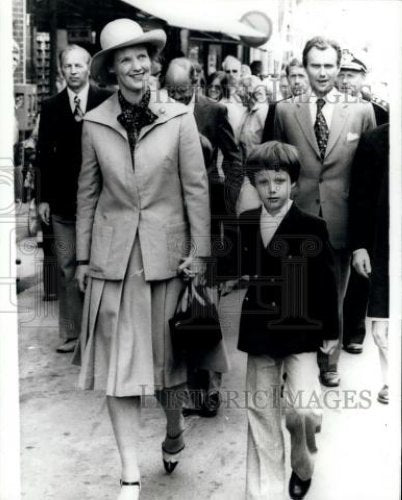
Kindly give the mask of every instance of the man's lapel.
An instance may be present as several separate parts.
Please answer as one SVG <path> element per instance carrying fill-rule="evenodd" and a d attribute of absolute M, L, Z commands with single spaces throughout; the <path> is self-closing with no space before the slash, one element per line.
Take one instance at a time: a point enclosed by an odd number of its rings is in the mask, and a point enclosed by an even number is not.
<path fill-rule="evenodd" d="M 71 108 L 69 98 L 66 87 L 59 95 L 59 112 L 60 114 L 58 118 L 60 118 L 60 122 L 63 123 L 68 123 L 68 121 L 74 121 L 75 124 L 75 122 Z"/>
<path fill-rule="evenodd" d="M 341 134 L 342 130 L 344 130 L 345 124 L 347 118 L 348 112 L 348 103 L 340 102 L 335 104 L 333 112 L 332 121 L 330 127 L 328 142 L 326 150 L 325 157 L 327 157 L 336 144 Z"/>
<path fill-rule="evenodd" d="M 312 124 L 312 122 L 310 111 L 310 106 L 308 100 L 304 102 L 296 102 L 296 118 L 300 126 L 302 132 L 307 140 L 319 157 L 320 153 Z"/>
<path fill-rule="evenodd" d="M 201 95 L 197 95 L 196 98 L 194 105 L 194 115 L 197 126 L 200 131 L 201 131 L 203 125 L 205 120 L 204 121 L 203 115 L 205 115 L 204 111 L 205 105 L 208 101 Z"/>

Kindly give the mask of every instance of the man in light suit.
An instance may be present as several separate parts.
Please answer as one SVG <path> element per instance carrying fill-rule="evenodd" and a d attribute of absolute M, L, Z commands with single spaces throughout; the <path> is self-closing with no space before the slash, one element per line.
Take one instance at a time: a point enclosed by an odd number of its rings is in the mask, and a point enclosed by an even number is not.
<path fill-rule="evenodd" d="M 315 37 L 307 42 L 303 51 L 303 63 L 309 78 L 312 91 L 278 103 L 275 118 L 275 137 L 279 140 L 296 146 L 300 152 L 301 170 L 295 197 L 300 208 L 314 215 L 318 215 L 324 218 L 327 224 L 331 243 L 335 250 L 338 297 L 338 306 L 341 324 L 343 302 L 349 274 L 350 254 L 348 247 L 348 198 L 351 166 L 359 139 L 362 133 L 375 127 L 375 119 L 372 106 L 361 99 L 339 93 L 334 86 L 340 68 L 341 50 L 337 43 L 320 37 Z M 342 340 L 342 325 L 338 345 L 330 354 L 320 353 L 318 359 L 321 375 L 321 382 L 328 387 L 339 386 L 340 380 L 337 368 Z"/>
<path fill-rule="evenodd" d="M 41 111 L 38 140 L 39 196 L 39 214 L 44 224 L 52 225 L 55 241 L 55 249 L 59 278 L 59 332 L 63 341 L 56 351 L 60 353 L 73 352 L 80 330 L 82 307 L 82 299 L 74 278 L 76 266 L 75 243 L 75 224 L 77 183 L 81 162 L 81 143 L 82 121 L 85 112 L 99 105 L 110 93 L 89 85 L 89 72 L 90 54 L 80 46 L 70 45 L 61 52 L 59 59 L 61 70 L 67 85 L 63 91 L 43 102 Z"/>

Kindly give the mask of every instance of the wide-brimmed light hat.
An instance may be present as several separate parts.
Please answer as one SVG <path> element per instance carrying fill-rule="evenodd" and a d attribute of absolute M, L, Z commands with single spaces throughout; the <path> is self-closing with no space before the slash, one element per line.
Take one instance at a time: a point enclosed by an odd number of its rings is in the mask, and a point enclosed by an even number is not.
<path fill-rule="evenodd" d="M 130 19 L 122 18 L 113 21 L 107 24 L 103 29 L 100 36 L 100 43 L 102 50 L 95 54 L 92 60 L 91 67 L 91 74 L 94 80 L 100 83 L 106 84 L 113 83 L 113 78 L 109 71 L 108 64 L 108 59 L 113 51 L 121 48 L 139 45 L 149 45 L 154 47 L 157 53 L 161 51 L 166 43 L 166 33 L 160 29 L 156 29 L 144 32 L 141 26 L 136 22 Z"/>

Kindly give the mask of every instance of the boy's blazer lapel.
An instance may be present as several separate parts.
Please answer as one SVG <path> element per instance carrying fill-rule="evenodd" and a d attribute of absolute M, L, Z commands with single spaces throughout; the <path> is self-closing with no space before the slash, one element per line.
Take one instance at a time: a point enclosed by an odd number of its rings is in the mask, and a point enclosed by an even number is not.
<path fill-rule="evenodd" d="M 253 255 L 253 249 L 257 249 L 261 242 L 261 248 L 264 248 L 260 228 L 260 222 L 262 207 L 250 211 L 242 219 L 242 226 L 241 230 L 242 234 L 242 246 L 243 250 L 247 255 L 248 264 L 252 267 L 254 267 L 256 263 L 256 255 Z M 295 230 L 299 225 L 299 221 L 302 216 L 300 209 L 299 209 L 294 202 L 291 207 L 282 220 L 276 230 L 269 245 L 273 244 L 273 250 L 278 249 L 278 253 L 277 257 L 281 256 L 281 250 L 279 240 L 275 245 L 275 238 L 280 240 L 280 236 L 289 236 L 295 234 Z M 268 252 L 273 257 L 275 252 Z M 285 245 L 287 249 L 287 244 L 285 241 Z"/>

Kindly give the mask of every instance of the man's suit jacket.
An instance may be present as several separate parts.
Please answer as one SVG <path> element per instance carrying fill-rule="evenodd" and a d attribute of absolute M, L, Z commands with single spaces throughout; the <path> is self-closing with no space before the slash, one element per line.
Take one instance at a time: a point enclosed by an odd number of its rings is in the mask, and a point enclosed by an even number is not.
<path fill-rule="evenodd" d="M 388 317 L 389 275 L 388 267 L 389 259 L 389 125 L 385 124 L 363 135 L 359 143 L 352 168 L 350 198 L 350 215 L 351 245 L 353 250 L 364 248 L 369 252 L 372 266 L 370 299 L 369 304 L 369 315 L 373 317 Z"/>
<path fill-rule="evenodd" d="M 208 138 L 213 148 L 213 155 L 214 159 L 208 167 L 208 176 L 210 184 L 211 198 L 211 209 L 212 215 L 216 215 L 230 213 L 234 213 L 236 203 L 241 187 L 243 179 L 243 171 L 241 154 L 239 149 L 235 142 L 232 128 L 228 120 L 226 107 L 222 104 L 217 103 L 208 98 L 197 94 L 194 109 L 194 114 L 198 129 L 201 134 Z M 222 150 L 223 156 L 223 161 L 222 168 L 225 176 L 224 189 L 219 189 L 221 186 L 216 162 L 218 149 Z"/>
<path fill-rule="evenodd" d="M 239 216 L 236 251 L 241 256 L 238 260 L 240 264 L 239 275 L 250 275 L 250 283 L 243 303 L 238 346 L 240 350 L 256 355 L 267 354 L 276 357 L 286 356 L 293 353 L 316 351 L 324 339 L 337 339 L 339 332 L 339 325 L 337 299 L 337 291 L 334 272 L 333 252 L 330 246 L 325 221 L 301 211 L 294 202 L 278 227 L 266 249 L 263 245 L 260 228 L 261 208 L 244 212 Z"/>
<path fill-rule="evenodd" d="M 76 210 L 77 183 L 81 162 L 81 145 L 82 123 L 75 120 L 70 105 L 67 89 L 46 100 L 42 104 L 39 127 L 37 164 L 39 169 L 38 197 L 39 201 L 50 203 L 51 213 L 73 217 L 75 216 Z M 110 94 L 108 91 L 90 86 L 88 94 L 87 107 L 86 112 L 101 104 Z"/>
<path fill-rule="evenodd" d="M 331 243 L 335 249 L 340 249 L 348 246 L 349 189 L 351 167 L 359 139 L 362 133 L 375 127 L 375 120 L 373 108 L 370 103 L 352 97 L 339 94 L 339 102 L 334 105 L 332 120 L 329 129 L 329 137 L 324 160 L 321 160 L 310 111 L 309 96 L 305 95 L 286 100 L 277 104 L 275 116 L 275 139 L 294 145 L 298 149 L 301 166 L 301 170 L 295 195 L 295 199 L 301 209 L 314 215 L 321 214 L 327 223 Z"/>

